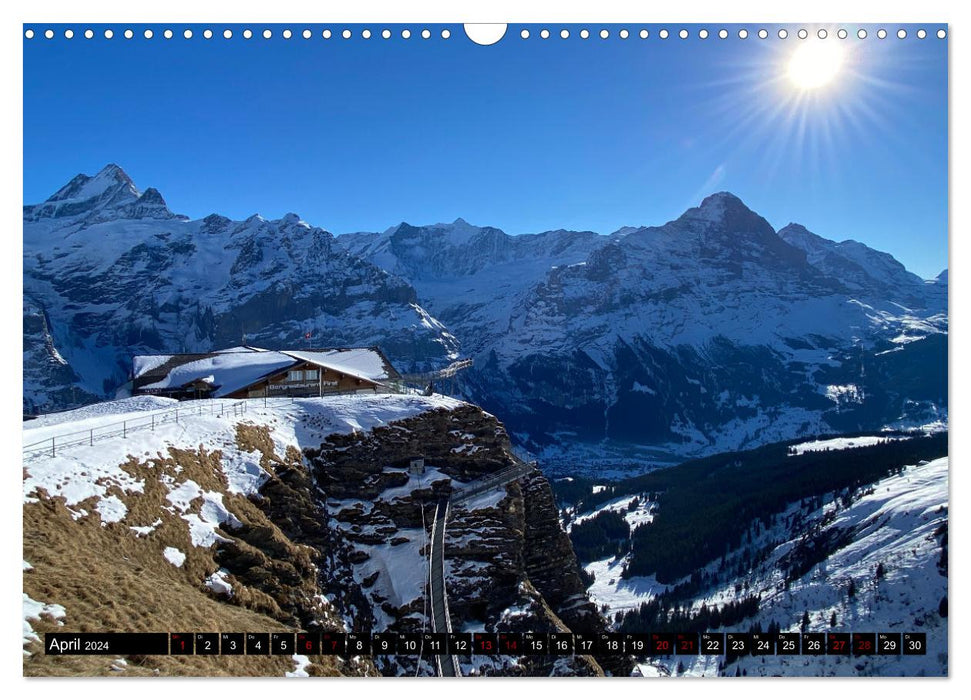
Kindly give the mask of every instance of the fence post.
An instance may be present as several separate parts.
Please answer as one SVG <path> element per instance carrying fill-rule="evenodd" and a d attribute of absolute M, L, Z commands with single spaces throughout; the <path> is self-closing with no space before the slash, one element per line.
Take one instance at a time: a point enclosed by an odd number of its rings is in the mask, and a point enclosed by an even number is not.
<path fill-rule="evenodd" d="M 178 425 L 178 409 L 176 409 L 175 412 L 175 421 Z"/>
<path fill-rule="evenodd" d="M 90 432 L 90 445 L 93 446 L 93 429 L 91 429 Z"/>
<path fill-rule="evenodd" d="M 151 429 L 154 433 L 155 422 L 154 417 L 155 419 L 155 415 L 153 414 L 152 413 L 151 420 Z"/>
<path fill-rule="evenodd" d="M 52 457 L 56 457 L 55 437 L 52 436 L 51 441 L 52 439 Z"/>
<path fill-rule="evenodd" d="M 123 438 L 127 438 L 127 422 L 123 420 Z"/>

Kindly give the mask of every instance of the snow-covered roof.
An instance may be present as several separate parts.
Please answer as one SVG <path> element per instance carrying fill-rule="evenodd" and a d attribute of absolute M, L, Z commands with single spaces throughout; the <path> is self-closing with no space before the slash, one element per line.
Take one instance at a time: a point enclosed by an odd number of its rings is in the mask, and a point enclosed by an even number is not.
<path fill-rule="evenodd" d="M 332 369 L 347 375 L 379 382 L 387 380 L 391 378 L 388 365 L 381 353 L 372 348 L 352 348 L 311 351 L 282 351 L 292 357 Z"/>
<path fill-rule="evenodd" d="M 217 354 L 173 367 L 162 380 L 145 385 L 143 389 L 173 389 L 182 387 L 194 381 L 204 379 L 218 388 L 214 391 L 213 396 L 217 398 L 225 396 L 246 387 L 267 375 L 286 368 L 295 364 L 294 358 L 281 352 L 265 351 L 267 352 L 245 352 Z"/>
<path fill-rule="evenodd" d="M 136 378 L 164 365 L 172 359 L 172 355 L 144 355 L 133 357 L 133 373 Z"/>
<path fill-rule="evenodd" d="M 374 383 L 381 383 L 398 376 L 380 351 L 372 348 L 273 351 L 247 346 L 238 346 L 209 354 L 185 357 L 166 355 L 136 356 L 133 360 L 134 376 L 148 382 L 138 388 L 149 390 L 177 389 L 200 380 L 215 387 L 212 397 L 219 398 L 232 394 L 274 373 L 305 362 L 355 378 Z"/>

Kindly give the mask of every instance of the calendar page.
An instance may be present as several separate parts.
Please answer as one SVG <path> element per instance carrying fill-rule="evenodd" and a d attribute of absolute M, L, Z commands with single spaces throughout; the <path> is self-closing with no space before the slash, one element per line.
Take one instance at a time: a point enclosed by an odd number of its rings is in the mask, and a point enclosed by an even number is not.
<path fill-rule="evenodd" d="M 690 23 L 174 22 L 159 23 L 23 23 L 22 435 L 23 671 L 24 676 L 505 677 L 709 677 L 948 676 L 948 447 L 948 63 L 947 23 Z"/>

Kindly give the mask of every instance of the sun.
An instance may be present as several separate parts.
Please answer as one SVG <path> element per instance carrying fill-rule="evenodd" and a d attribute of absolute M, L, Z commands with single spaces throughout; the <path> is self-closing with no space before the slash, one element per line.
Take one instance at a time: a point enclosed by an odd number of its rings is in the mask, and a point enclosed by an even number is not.
<path fill-rule="evenodd" d="M 818 40 L 811 40 L 795 50 L 789 60 L 787 74 L 793 85 L 802 90 L 813 90 L 821 88 L 831 83 L 839 74 L 843 63 L 844 55 L 843 49 L 838 45 L 830 41 Z"/>

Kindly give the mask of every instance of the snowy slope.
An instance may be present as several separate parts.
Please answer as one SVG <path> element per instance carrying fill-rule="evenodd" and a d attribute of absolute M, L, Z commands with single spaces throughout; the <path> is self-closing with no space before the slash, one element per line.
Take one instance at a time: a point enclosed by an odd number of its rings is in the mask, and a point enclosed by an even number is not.
<path fill-rule="evenodd" d="M 746 632 L 753 623 L 765 630 L 774 621 L 785 631 L 799 632 L 803 615 L 808 612 L 810 621 L 806 631 L 926 632 L 929 652 L 926 656 L 852 658 L 767 656 L 744 658 L 736 663 L 749 675 L 935 675 L 947 674 L 947 620 L 938 614 L 939 601 L 947 595 L 948 579 L 937 566 L 942 553 L 940 533 L 948 518 L 948 458 L 943 458 L 906 468 L 901 474 L 889 477 L 859 490 L 849 507 L 834 501 L 808 513 L 794 503 L 776 525 L 753 536 L 753 551 L 765 550 L 767 558 L 744 576 L 725 575 L 690 601 L 689 608 L 696 612 L 704 603 L 710 608 L 739 598 L 739 590 L 761 595 L 758 613 L 732 629 Z M 620 578 L 623 561 L 605 560 L 587 565 L 586 570 L 597 578 L 589 590 L 592 599 L 613 613 L 627 611 L 667 590 L 652 577 Z M 820 541 L 840 534 L 842 546 L 785 588 L 784 582 L 788 559 L 811 535 Z M 643 664 L 644 675 L 670 674 L 680 659 L 687 675 L 717 675 L 717 658 L 680 657 Z M 731 571 L 732 560 L 742 552 L 728 554 L 726 565 L 709 565 L 707 572 Z M 854 581 L 855 595 L 849 596 L 850 580 Z M 878 579 L 875 572 L 881 564 L 884 574 Z M 729 666 L 726 672 L 734 676 L 736 667 Z M 829 626 L 835 612 L 837 626 Z"/>
<path fill-rule="evenodd" d="M 278 453 L 285 454 L 287 447 L 317 446 L 329 434 L 365 431 L 430 410 L 456 407 L 461 403 L 444 396 L 355 395 L 293 400 L 247 401 L 245 414 L 226 410 L 224 415 L 184 415 L 180 422 L 159 422 L 154 429 L 130 430 L 126 436 L 63 449 L 53 457 L 43 455 L 25 465 L 24 500 L 35 498 L 37 489 L 44 489 L 48 494 L 63 496 L 68 507 L 97 496 L 102 519 L 107 518 L 102 508 L 125 510 L 107 493 L 114 488 L 139 491 L 144 486 L 117 465 L 125 462 L 128 455 L 149 456 L 168 448 L 195 449 L 201 444 L 224 451 L 223 467 L 232 493 L 254 494 L 267 475 L 259 465 L 259 455 L 239 450 L 236 446 L 236 426 L 240 424 L 269 425 Z M 52 414 L 24 424 L 23 441 L 25 445 L 48 440 L 53 436 L 108 427 L 126 419 L 133 423 L 159 412 L 150 410 L 156 403 L 169 409 L 178 402 L 152 397 L 137 397 L 132 399 L 96 404 L 62 414 Z M 215 399 L 211 405 L 230 407 L 239 402 Z M 185 494 L 193 500 L 196 488 L 189 485 Z M 185 500 L 176 494 L 173 502 Z M 112 523 L 120 519 L 111 515 Z"/>

